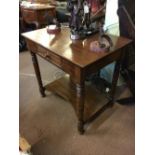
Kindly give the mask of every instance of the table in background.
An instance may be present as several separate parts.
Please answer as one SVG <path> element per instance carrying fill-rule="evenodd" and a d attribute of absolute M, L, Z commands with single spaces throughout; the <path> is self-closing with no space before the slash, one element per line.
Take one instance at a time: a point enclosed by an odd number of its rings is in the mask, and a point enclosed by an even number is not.
<path fill-rule="evenodd" d="M 41 27 L 49 24 L 47 20 L 46 15 L 47 15 L 52 18 L 53 17 L 54 17 L 56 13 L 55 11 L 55 7 L 48 4 L 39 4 L 41 5 L 37 4 L 33 4 L 29 6 L 20 6 L 21 12 L 23 23 L 24 30 L 26 26 L 24 25 L 29 24 L 35 24 L 36 28 L 36 29 L 41 28 Z"/>

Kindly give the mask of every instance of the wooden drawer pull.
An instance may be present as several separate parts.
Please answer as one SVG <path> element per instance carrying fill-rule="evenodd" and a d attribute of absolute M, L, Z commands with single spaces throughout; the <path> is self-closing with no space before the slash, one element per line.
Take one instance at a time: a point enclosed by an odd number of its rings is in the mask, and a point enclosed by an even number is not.
<path fill-rule="evenodd" d="M 49 59 L 52 58 L 48 55 L 44 56 Z"/>
<path fill-rule="evenodd" d="M 46 58 L 50 59 L 51 58 L 49 54 L 48 55 L 48 51 L 45 55 L 45 59 Z"/>

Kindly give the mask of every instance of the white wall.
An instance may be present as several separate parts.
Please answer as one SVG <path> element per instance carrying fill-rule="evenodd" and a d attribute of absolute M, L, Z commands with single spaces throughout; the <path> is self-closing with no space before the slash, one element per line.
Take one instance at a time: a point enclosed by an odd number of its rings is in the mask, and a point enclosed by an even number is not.
<path fill-rule="evenodd" d="M 110 33 L 115 35 L 119 35 L 119 26 L 117 13 L 118 5 L 118 0 L 107 0 L 106 10 L 106 14 L 105 21 L 104 29 L 107 29 L 108 28 Z"/>

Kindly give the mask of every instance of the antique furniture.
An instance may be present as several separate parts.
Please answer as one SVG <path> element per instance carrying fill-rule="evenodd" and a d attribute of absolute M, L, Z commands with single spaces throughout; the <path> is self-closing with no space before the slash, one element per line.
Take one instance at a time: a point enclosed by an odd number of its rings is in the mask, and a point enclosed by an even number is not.
<path fill-rule="evenodd" d="M 26 26 L 24 25 L 29 24 L 35 24 L 36 29 L 40 28 L 45 25 L 48 25 L 49 24 L 47 19 L 46 16 L 51 16 L 51 18 L 55 16 L 55 7 L 48 4 L 31 4 L 27 6 L 22 6 L 20 7 L 23 20 L 24 29 Z"/>
<path fill-rule="evenodd" d="M 106 108 L 112 106 L 114 102 L 114 98 L 115 90 L 119 73 L 121 63 L 125 50 L 124 50 L 132 41 L 123 37 L 114 36 L 108 35 L 112 38 L 113 45 L 108 52 L 104 52 L 95 53 L 90 50 L 90 43 L 98 38 L 98 34 L 90 36 L 86 39 L 73 41 L 70 38 L 70 28 L 62 28 L 60 33 L 54 35 L 50 35 L 47 33 L 45 28 L 41 29 L 21 34 L 26 38 L 27 46 L 31 54 L 34 67 L 37 79 L 39 85 L 39 89 L 42 96 L 45 97 L 45 90 L 49 90 L 54 92 L 58 94 L 67 100 L 72 103 L 78 118 L 78 129 L 81 134 L 85 133 L 84 132 L 84 124 L 89 123 L 93 120 Z M 108 102 L 102 106 L 99 110 L 94 112 L 93 115 L 90 114 L 89 109 L 90 106 L 96 106 L 99 101 L 103 102 L 103 98 L 100 98 L 100 94 L 94 89 L 90 85 L 86 84 L 85 80 L 87 76 L 97 71 L 101 68 L 114 61 L 116 61 L 116 64 L 112 83 L 112 87 L 108 97 Z M 37 55 L 38 55 L 61 69 L 69 75 L 57 80 L 50 84 L 43 86 L 41 76 L 37 59 Z M 87 114 L 91 115 L 89 118 Z"/>

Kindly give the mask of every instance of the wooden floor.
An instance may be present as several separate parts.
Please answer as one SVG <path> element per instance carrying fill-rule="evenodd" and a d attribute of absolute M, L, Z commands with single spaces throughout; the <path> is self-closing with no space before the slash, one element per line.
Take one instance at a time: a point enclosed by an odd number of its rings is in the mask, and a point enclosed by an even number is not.
<path fill-rule="evenodd" d="M 20 79 L 20 95 L 19 93 L 20 100 L 19 111 L 20 129 L 19 127 L 20 135 L 23 137 L 29 142 L 32 147 L 32 151 L 34 155 L 135 155 L 135 108 L 134 104 L 122 105 L 115 103 L 114 107 L 106 110 L 95 120 L 91 123 L 85 126 L 87 132 L 82 136 L 78 134 L 77 127 L 77 118 L 73 106 L 67 101 L 62 98 L 54 93 L 46 91 L 47 97 L 43 98 L 40 96 L 37 83 L 34 72 L 30 56 L 28 52 L 22 52 L 19 59 L 20 61 L 19 75 Z M 41 71 L 44 84 L 47 84 L 55 80 L 64 76 L 64 73 L 57 68 L 50 64 L 39 58 L 39 63 L 41 67 Z M 116 95 L 117 98 L 125 97 L 130 95 L 129 90 L 125 87 L 121 87 L 121 89 L 119 88 Z M 96 107 L 102 106 L 103 102 L 97 102 L 98 104 L 91 103 Z M 98 101 L 102 98 L 97 97 Z M 90 115 L 89 111 L 86 115 Z M 103 96 L 103 101 L 106 100 Z M 94 97 L 93 95 L 90 96 Z"/>

